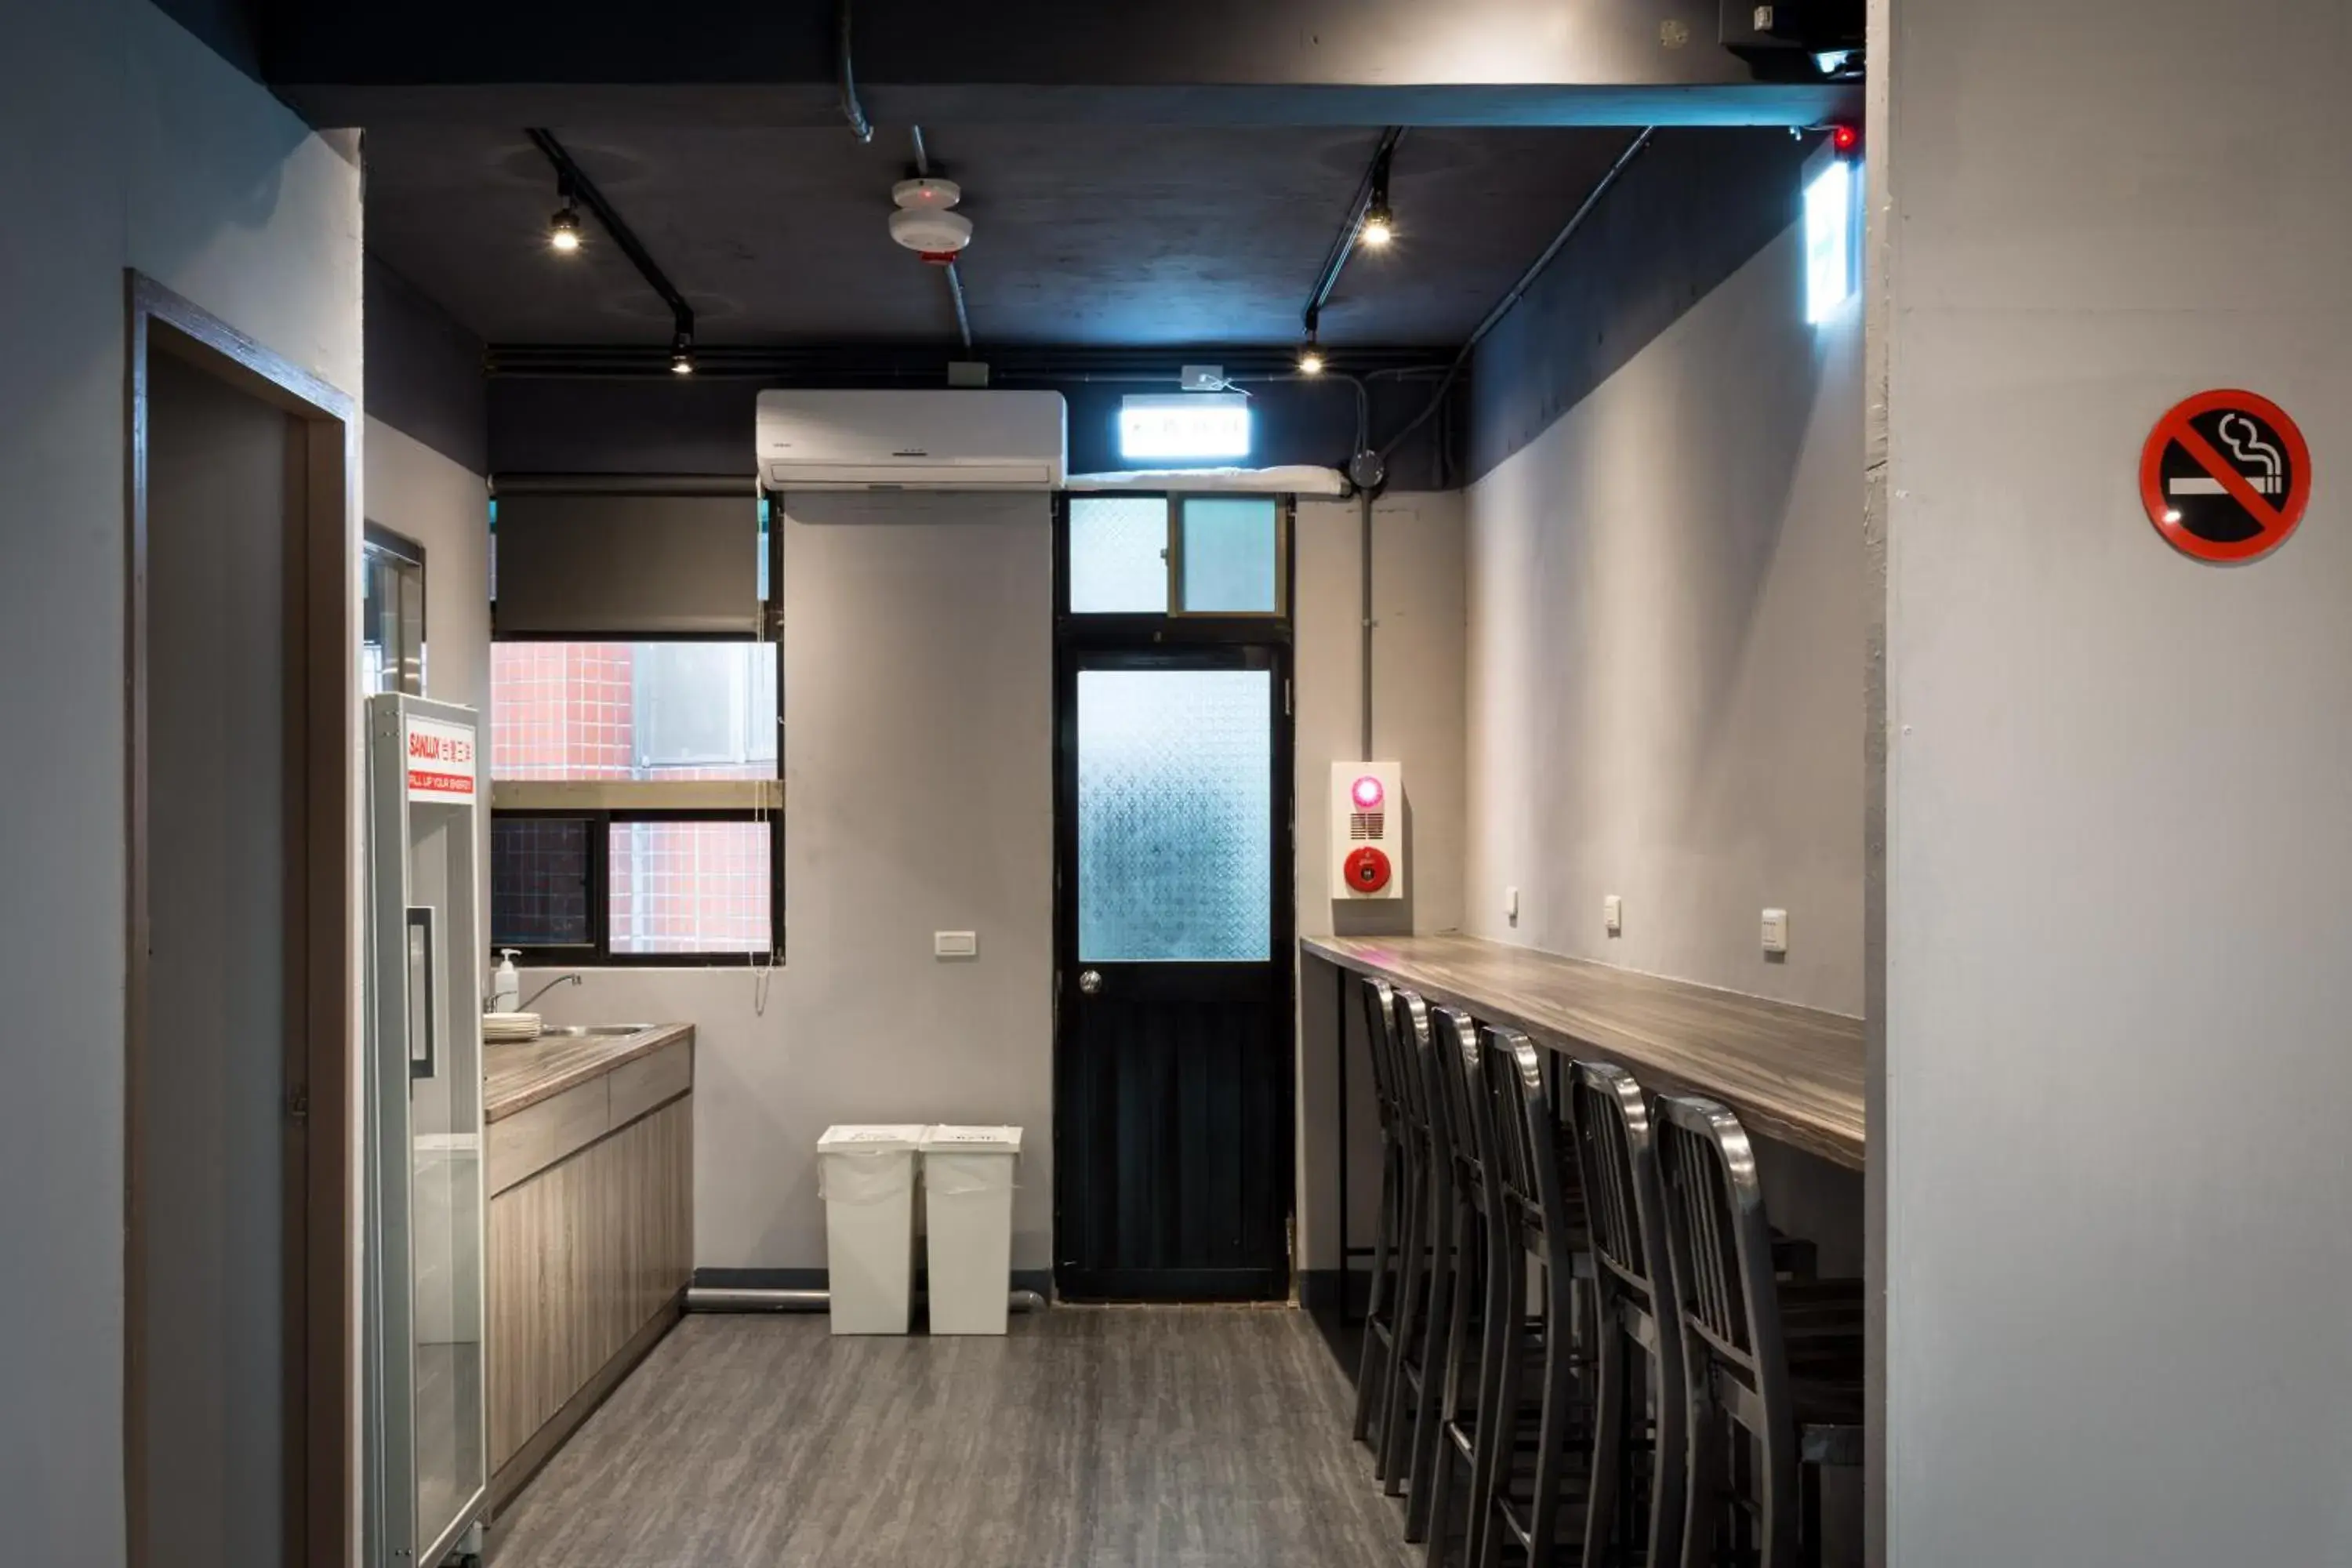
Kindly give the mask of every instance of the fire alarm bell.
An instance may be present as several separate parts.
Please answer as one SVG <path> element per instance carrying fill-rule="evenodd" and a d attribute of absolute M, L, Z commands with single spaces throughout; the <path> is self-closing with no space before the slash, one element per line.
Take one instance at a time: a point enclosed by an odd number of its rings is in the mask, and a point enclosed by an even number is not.
<path fill-rule="evenodd" d="M 1332 897 L 1336 900 L 1393 900 L 1404 897 L 1403 803 L 1400 764 L 1392 762 L 1334 763 L 1332 773 Z"/>

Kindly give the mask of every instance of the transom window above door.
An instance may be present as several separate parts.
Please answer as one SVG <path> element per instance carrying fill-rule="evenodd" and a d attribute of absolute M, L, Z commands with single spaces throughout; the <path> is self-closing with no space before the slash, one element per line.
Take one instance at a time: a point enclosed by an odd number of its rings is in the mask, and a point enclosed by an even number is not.
<path fill-rule="evenodd" d="M 1276 496 L 1076 495 L 1069 500 L 1067 609 L 1073 615 L 1217 616 L 1278 616 L 1286 613 L 1286 504 Z"/>

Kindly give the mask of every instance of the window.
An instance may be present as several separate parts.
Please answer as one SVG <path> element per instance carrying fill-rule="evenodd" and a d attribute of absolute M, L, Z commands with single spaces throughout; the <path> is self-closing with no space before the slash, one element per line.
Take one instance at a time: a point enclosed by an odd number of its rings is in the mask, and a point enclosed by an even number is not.
<path fill-rule="evenodd" d="M 423 546 L 370 521 L 366 525 L 362 557 L 362 695 L 393 692 L 424 695 L 425 677 L 425 555 Z"/>
<path fill-rule="evenodd" d="M 1286 611 L 1287 505 L 1275 497 L 1204 495 L 1182 497 L 1118 494 L 1074 497 L 1068 504 L 1068 609 L 1077 615 L 1280 616 Z"/>
<path fill-rule="evenodd" d="M 600 963 L 638 957 L 748 958 L 771 953 L 777 935 L 779 726 L 776 645 L 736 642 L 503 642 L 493 644 L 493 946 L 521 948 L 537 957 Z"/>
<path fill-rule="evenodd" d="M 1832 318 L 1856 291 L 1859 247 L 1856 233 L 1860 219 L 1859 183 L 1853 163 L 1844 156 L 1831 155 L 1805 186 L 1804 202 L 1808 322 L 1818 324 Z"/>
<path fill-rule="evenodd" d="M 492 647 L 491 942 L 545 963 L 717 963 L 766 961 L 782 947 L 780 644 L 741 634 L 682 637 L 657 629 L 678 605 L 658 583 L 634 599 L 626 572 L 614 572 L 605 543 L 626 554 L 632 528 L 674 523 L 678 508 L 637 510 L 614 501 L 576 544 L 585 558 L 565 560 L 560 538 L 534 541 L 536 570 L 549 578 L 588 584 L 583 598 L 541 588 L 533 607 L 538 621 L 502 626 Z M 697 587 L 714 596 L 758 585 L 762 623 L 773 637 L 781 564 L 765 498 L 757 512 L 761 555 L 741 552 L 741 578 L 732 590 L 713 569 Z M 622 622 L 604 637 L 555 630 L 547 621 L 586 620 L 593 603 L 593 624 Z"/>

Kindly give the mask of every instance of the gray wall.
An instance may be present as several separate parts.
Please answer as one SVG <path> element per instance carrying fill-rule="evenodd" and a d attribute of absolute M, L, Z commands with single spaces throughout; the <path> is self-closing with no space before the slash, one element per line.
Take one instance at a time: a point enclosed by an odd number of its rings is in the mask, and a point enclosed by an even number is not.
<path fill-rule="evenodd" d="M 488 386 L 482 342 L 389 266 L 372 254 L 365 257 L 363 271 L 365 399 L 371 417 L 395 428 L 459 467 L 478 475 L 488 472 Z"/>
<path fill-rule="evenodd" d="M 1304 500 L 1298 504 L 1295 607 L 1297 920 L 1301 935 L 1425 933 L 1461 927 L 1465 779 L 1462 757 L 1465 632 L 1463 499 L 1459 490 L 1387 494 L 1373 505 L 1373 753 L 1401 762 L 1409 817 L 1404 900 L 1336 903 L 1329 898 L 1330 763 L 1360 759 L 1362 532 L 1357 501 Z M 1303 1268 L 1319 1272 L 1339 1268 L 1336 1029 L 1329 966 L 1307 961 L 1300 970 L 1297 1108 L 1298 1254 Z M 1351 1040 L 1349 1238 L 1370 1237 L 1378 1202 L 1377 1123 L 1363 1040 Z"/>
<path fill-rule="evenodd" d="M 1861 331 L 1858 306 L 1815 328 L 1805 321 L 1799 230 L 1789 226 L 1559 417 L 1475 482 L 1468 494 L 1468 931 L 1498 940 L 1854 1015 L 1861 1010 L 1862 809 Z M 1760 952 L 1760 910 L 1789 910 L 1791 950 L 1781 963 Z M 1605 934 L 1601 900 L 1612 892 L 1624 899 L 1623 935 Z M 1519 889 L 1517 922 L 1505 916 L 1505 889 Z"/>
<path fill-rule="evenodd" d="M 1051 529 L 1045 496 L 788 497 L 784 515 L 788 953 L 759 1012 L 756 977 L 741 970 L 605 970 L 542 1001 L 554 1018 L 679 1018 L 698 1025 L 696 1262 L 706 1268 L 807 1269 L 824 1266 L 824 1211 L 814 1178 L 814 1142 L 831 1122 L 1009 1121 L 1028 1130 L 1013 1220 L 1016 1269 L 1050 1268 L 1052 1058 Z M 933 931 L 975 930 L 977 960 L 934 960 Z"/>
<path fill-rule="evenodd" d="M 0 1097 L 0 1498 L 12 1559 L 105 1565 L 122 1561 L 124 780 L 122 689 L 126 460 L 123 267 L 137 267 L 334 385 L 361 388 L 360 183 L 356 163 L 142 0 L 13 0 L 0 11 L 0 524 L 8 563 L 0 587 L 0 727 L 30 742 L 7 764 L 0 824 L 0 994 L 8 1006 L 8 1091 Z"/>
<path fill-rule="evenodd" d="M 1890 68 L 1889 685 L 1886 1121 L 1890 1561 L 1904 1565 L 2352 1563 L 2352 1338 L 2343 1312 L 2352 1264 L 2346 1107 L 2352 1100 L 2352 552 L 2344 465 L 2352 454 L 2351 103 L 2352 8 L 2293 3 L 2220 9 L 2183 0 L 1897 0 L 1872 57 Z M 2221 570 L 2179 556 L 2153 532 L 2135 492 L 2142 439 L 2175 399 L 2211 386 L 2250 386 L 2290 409 L 2309 437 L 2318 488 L 2302 531 L 2267 561 Z"/>

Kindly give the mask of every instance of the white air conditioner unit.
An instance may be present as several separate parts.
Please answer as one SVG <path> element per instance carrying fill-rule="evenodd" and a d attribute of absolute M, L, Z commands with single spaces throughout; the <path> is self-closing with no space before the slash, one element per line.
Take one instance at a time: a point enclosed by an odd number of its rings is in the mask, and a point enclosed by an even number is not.
<path fill-rule="evenodd" d="M 953 490 L 1049 489 L 1061 486 L 1066 475 L 1066 422 L 1064 398 L 1055 392 L 992 390 L 903 390 L 872 391 L 770 390 L 757 399 L 757 446 L 761 475 L 768 489 L 778 490 L 912 489 Z"/>

